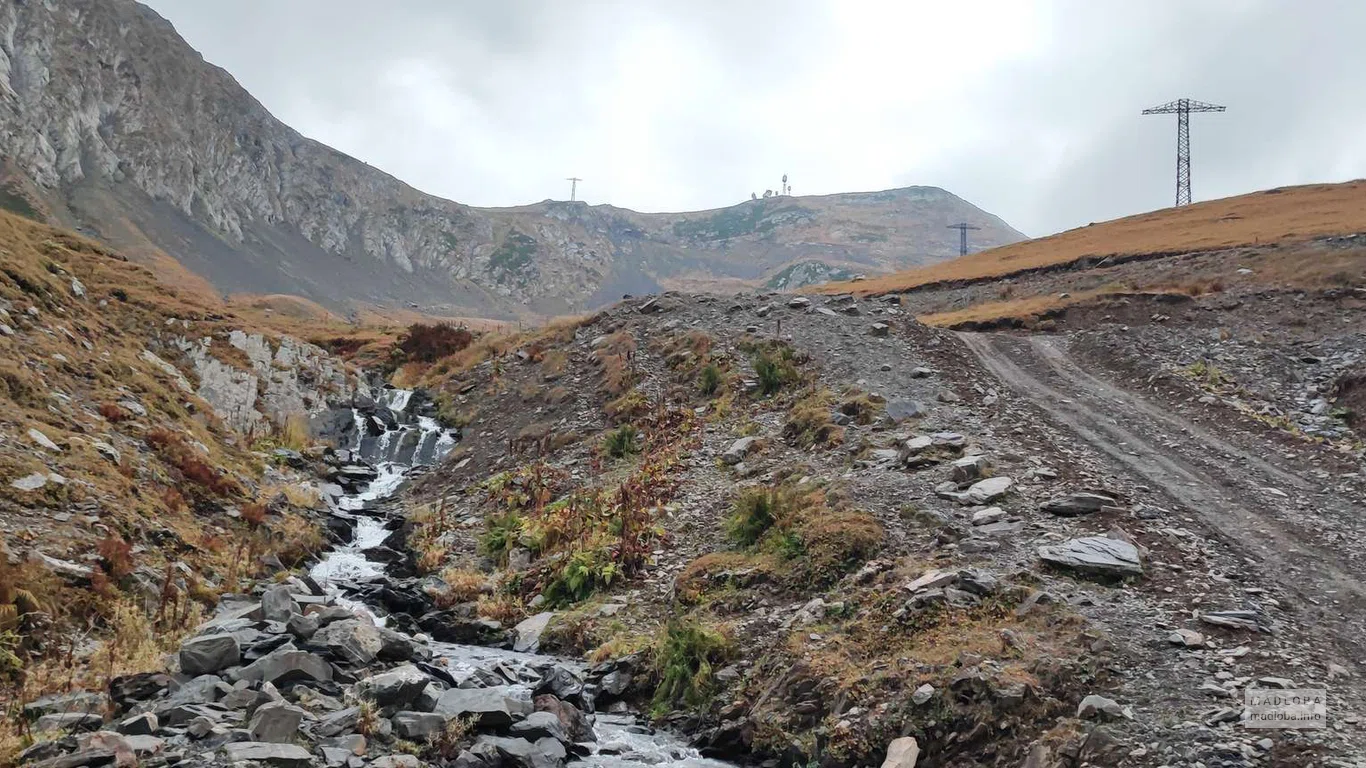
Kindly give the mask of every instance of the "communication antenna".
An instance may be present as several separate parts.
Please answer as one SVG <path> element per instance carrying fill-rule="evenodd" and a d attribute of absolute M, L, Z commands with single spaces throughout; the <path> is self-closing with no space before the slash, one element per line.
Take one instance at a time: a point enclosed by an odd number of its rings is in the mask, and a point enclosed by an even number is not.
<path fill-rule="evenodd" d="M 1163 114 L 1177 114 L 1177 139 L 1176 206 L 1190 205 L 1191 200 L 1190 140 L 1189 133 L 1189 115 L 1193 112 L 1224 112 L 1227 107 L 1183 98 L 1159 106 L 1143 110 L 1142 115 Z"/>
<path fill-rule="evenodd" d="M 565 179 L 571 181 L 571 195 L 570 200 L 571 202 L 576 200 L 576 191 L 577 183 L 584 179 L 577 177 L 568 177 Z"/>
<path fill-rule="evenodd" d="M 961 222 L 957 224 L 949 225 L 947 228 L 960 230 L 960 256 L 964 256 L 968 254 L 968 247 L 967 232 L 970 230 L 980 230 L 980 227 L 971 225 L 965 222 Z"/>

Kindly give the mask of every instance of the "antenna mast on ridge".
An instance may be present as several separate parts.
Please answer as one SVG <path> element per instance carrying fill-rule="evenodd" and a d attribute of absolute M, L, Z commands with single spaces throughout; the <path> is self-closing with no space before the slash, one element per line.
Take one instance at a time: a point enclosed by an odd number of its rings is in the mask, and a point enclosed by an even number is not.
<path fill-rule="evenodd" d="M 571 202 L 576 200 L 576 193 L 577 183 L 584 179 L 577 177 L 568 177 L 565 179 L 571 181 L 571 195 L 570 200 Z"/>

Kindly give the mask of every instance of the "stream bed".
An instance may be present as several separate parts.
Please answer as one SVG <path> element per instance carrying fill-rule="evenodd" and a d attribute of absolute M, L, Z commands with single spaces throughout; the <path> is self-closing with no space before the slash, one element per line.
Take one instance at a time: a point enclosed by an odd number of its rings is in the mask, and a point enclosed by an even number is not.
<path fill-rule="evenodd" d="M 386 516 L 384 502 L 396 494 L 413 469 L 436 464 L 456 445 L 459 435 L 440 426 L 432 417 L 407 412 L 415 397 L 411 390 L 386 389 L 375 398 L 375 407 L 369 414 L 357 408 L 353 414 L 356 433 L 349 451 L 354 461 L 371 464 L 376 472 L 373 480 L 355 492 L 335 498 L 334 514 L 355 519 L 350 541 L 331 550 L 310 570 L 310 576 L 330 597 L 351 610 L 370 614 L 381 627 L 387 622 L 384 607 L 365 600 L 356 588 L 386 579 L 386 563 L 369 559 L 368 553 L 385 542 L 395 521 Z M 574 765 L 631 768 L 638 766 L 684 766 L 690 768 L 731 768 L 729 763 L 705 758 L 676 735 L 652 728 L 628 713 L 590 715 L 597 740 L 584 746 L 588 754 L 572 758 Z M 433 663 L 456 679 L 509 678 L 538 681 L 546 671 L 560 666 L 582 674 L 585 665 L 581 661 L 483 646 L 432 642 Z"/>

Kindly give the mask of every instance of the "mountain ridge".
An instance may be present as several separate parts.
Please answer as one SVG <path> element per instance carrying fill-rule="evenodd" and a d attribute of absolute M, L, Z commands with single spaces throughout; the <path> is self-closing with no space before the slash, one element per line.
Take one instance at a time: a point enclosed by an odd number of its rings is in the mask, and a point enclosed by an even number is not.
<path fill-rule="evenodd" d="M 223 292 L 291 293 L 337 308 L 353 304 L 418 305 L 446 314 L 495 316 L 544 315 L 592 309 L 627 293 L 654 292 L 682 281 L 756 284 L 790 265 L 814 261 L 856 272 L 880 273 L 956 255 L 956 236 L 945 226 L 963 219 L 984 228 L 973 239 L 984 247 L 1024 239 L 1004 222 L 937 188 L 916 187 L 872 193 L 759 199 L 701 212 L 655 214 L 555 200 L 508 208 L 479 208 L 429 195 L 385 171 L 307 137 L 277 119 L 225 70 L 206 61 L 156 12 L 129 0 L 67 0 L 59 4 L 23 3 L 0 8 L 0 146 L 4 146 L 0 204 L 101 238 L 164 273 L 183 268 Z"/>

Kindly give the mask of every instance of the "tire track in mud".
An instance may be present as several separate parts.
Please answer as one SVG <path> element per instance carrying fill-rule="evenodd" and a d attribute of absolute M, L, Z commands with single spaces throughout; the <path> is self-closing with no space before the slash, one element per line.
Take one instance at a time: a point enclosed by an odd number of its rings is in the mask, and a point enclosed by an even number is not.
<path fill-rule="evenodd" d="M 1187 421 L 1174 412 L 1090 374 L 1069 357 L 1059 338 L 960 333 L 959 338 L 1001 382 L 1114 461 L 1119 467 L 1165 493 L 1205 524 L 1207 534 L 1257 564 L 1256 571 L 1279 579 L 1285 590 L 1298 598 L 1297 619 L 1313 623 L 1304 630 L 1327 630 L 1343 662 L 1359 668 L 1366 644 L 1360 628 L 1366 625 L 1366 557 L 1321 539 L 1314 528 L 1327 526 L 1356 533 L 1346 539 L 1366 542 L 1361 511 L 1350 504 L 1319 494 L 1316 486 L 1300 476 L 1236 446 Z M 1300 498 L 1314 494 L 1315 513 L 1291 510 L 1291 495 L 1274 488 L 1278 484 Z"/>

